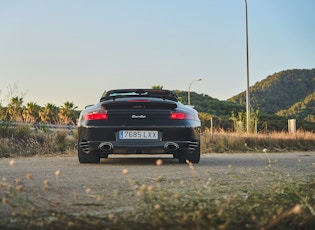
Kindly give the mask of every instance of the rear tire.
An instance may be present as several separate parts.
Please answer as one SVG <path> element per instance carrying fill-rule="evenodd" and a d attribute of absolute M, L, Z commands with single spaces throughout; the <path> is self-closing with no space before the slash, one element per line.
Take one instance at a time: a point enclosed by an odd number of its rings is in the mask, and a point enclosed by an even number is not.
<path fill-rule="evenodd" d="M 86 154 L 79 146 L 78 151 L 78 158 L 80 163 L 100 163 L 100 156 L 99 152 L 92 152 L 88 154 Z"/>
<path fill-rule="evenodd" d="M 200 159 L 200 143 L 198 147 L 199 148 L 196 148 L 193 152 L 189 153 L 187 151 L 189 150 L 180 150 L 180 151 L 178 155 L 179 164 L 180 163 L 186 163 L 186 161 L 188 161 L 192 163 L 199 163 Z"/>
<path fill-rule="evenodd" d="M 178 154 L 178 162 L 181 163 L 186 163 L 186 160 L 188 160 L 187 157 L 187 151 L 185 150 L 180 150 Z"/>
<path fill-rule="evenodd" d="M 196 149 L 188 155 L 188 160 L 192 163 L 199 163 L 200 159 L 200 143 L 197 149 Z"/>

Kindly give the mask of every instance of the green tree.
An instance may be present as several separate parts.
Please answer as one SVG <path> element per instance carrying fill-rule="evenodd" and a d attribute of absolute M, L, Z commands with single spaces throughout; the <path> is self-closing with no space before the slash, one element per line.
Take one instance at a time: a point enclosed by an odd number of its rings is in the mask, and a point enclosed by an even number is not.
<path fill-rule="evenodd" d="M 239 132 L 245 132 L 246 130 L 247 116 L 245 111 L 238 112 L 237 115 L 233 111 L 231 115 L 230 120 L 233 121 L 233 127 L 234 131 Z M 259 112 L 257 109 L 256 111 L 252 110 L 250 114 L 250 128 L 249 132 L 252 133 L 254 133 L 257 124 L 259 120 Z"/>
<path fill-rule="evenodd" d="M 199 111 L 198 115 L 201 122 L 203 128 L 208 127 L 210 127 L 210 122 L 212 118 L 212 115 L 208 113 L 200 112 Z"/>
<path fill-rule="evenodd" d="M 230 119 L 233 123 L 233 127 L 234 131 L 239 132 L 243 132 L 245 131 L 244 127 L 246 127 L 246 112 L 242 111 L 243 112 L 239 112 L 236 114 L 235 115 L 234 110 L 231 115 Z"/>

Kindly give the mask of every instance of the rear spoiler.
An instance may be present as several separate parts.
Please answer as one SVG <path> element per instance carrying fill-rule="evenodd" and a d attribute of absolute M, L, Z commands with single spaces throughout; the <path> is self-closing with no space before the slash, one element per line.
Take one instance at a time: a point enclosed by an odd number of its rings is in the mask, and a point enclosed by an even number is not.
<path fill-rule="evenodd" d="M 112 99 L 103 102 L 102 105 L 106 110 L 117 109 L 163 109 L 172 110 L 176 108 L 177 108 L 177 103 L 173 101 L 169 100 L 166 101 L 164 100 L 157 101 L 157 100 L 150 101 L 148 97 L 145 98 L 149 100 L 122 100 L 124 101 L 118 100 L 110 100 Z"/>
<path fill-rule="evenodd" d="M 160 98 L 164 100 L 168 99 L 173 101 L 178 102 L 178 99 L 176 94 L 174 91 L 166 90 L 146 89 L 123 89 L 119 90 L 112 90 L 105 93 L 103 95 L 99 101 L 114 100 L 117 98 L 136 97 L 145 97 Z"/>

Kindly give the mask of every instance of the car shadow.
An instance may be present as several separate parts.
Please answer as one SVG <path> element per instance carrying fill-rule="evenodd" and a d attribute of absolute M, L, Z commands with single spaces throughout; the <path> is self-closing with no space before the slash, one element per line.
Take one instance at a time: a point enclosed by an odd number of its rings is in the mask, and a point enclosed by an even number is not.
<path fill-rule="evenodd" d="M 126 155 L 118 156 L 114 155 L 116 156 L 110 156 L 107 158 L 101 158 L 100 164 L 113 165 L 157 165 L 157 160 L 162 160 L 162 164 L 165 165 L 170 165 L 179 164 L 178 160 L 168 156 L 158 155 L 149 156 L 145 155 L 146 156 L 140 155 Z"/>

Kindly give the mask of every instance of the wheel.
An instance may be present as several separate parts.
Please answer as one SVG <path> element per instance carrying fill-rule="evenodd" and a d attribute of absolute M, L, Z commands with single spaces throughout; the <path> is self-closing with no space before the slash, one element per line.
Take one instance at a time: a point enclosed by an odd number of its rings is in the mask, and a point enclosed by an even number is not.
<path fill-rule="evenodd" d="M 178 157 L 179 163 L 186 163 L 187 160 L 192 163 L 199 163 L 200 159 L 200 143 L 197 149 L 196 147 L 196 149 L 192 152 L 190 153 L 186 152 L 190 150 L 180 150 L 179 155 L 178 153 Z"/>
<path fill-rule="evenodd" d="M 200 143 L 197 149 L 196 149 L 187 156 L 189 157 L 187 157 L 190 162 L 193 163 L 199 163 L 200 159 Z"/>
<path fill-rule="evenodd" d="M 185 150 L 180 150 L 178 154 L 178 159 L 179 163 L 186 163 L 187 157 L 187 151 Z"/>
<path fill-rule="evenodd" d="M 86 154 L 79 146 L 78 148 L 78 158 L 80 163 L 100 163 L 100 154 L 97 152 L 91 152 L 90 154 Z"/>

